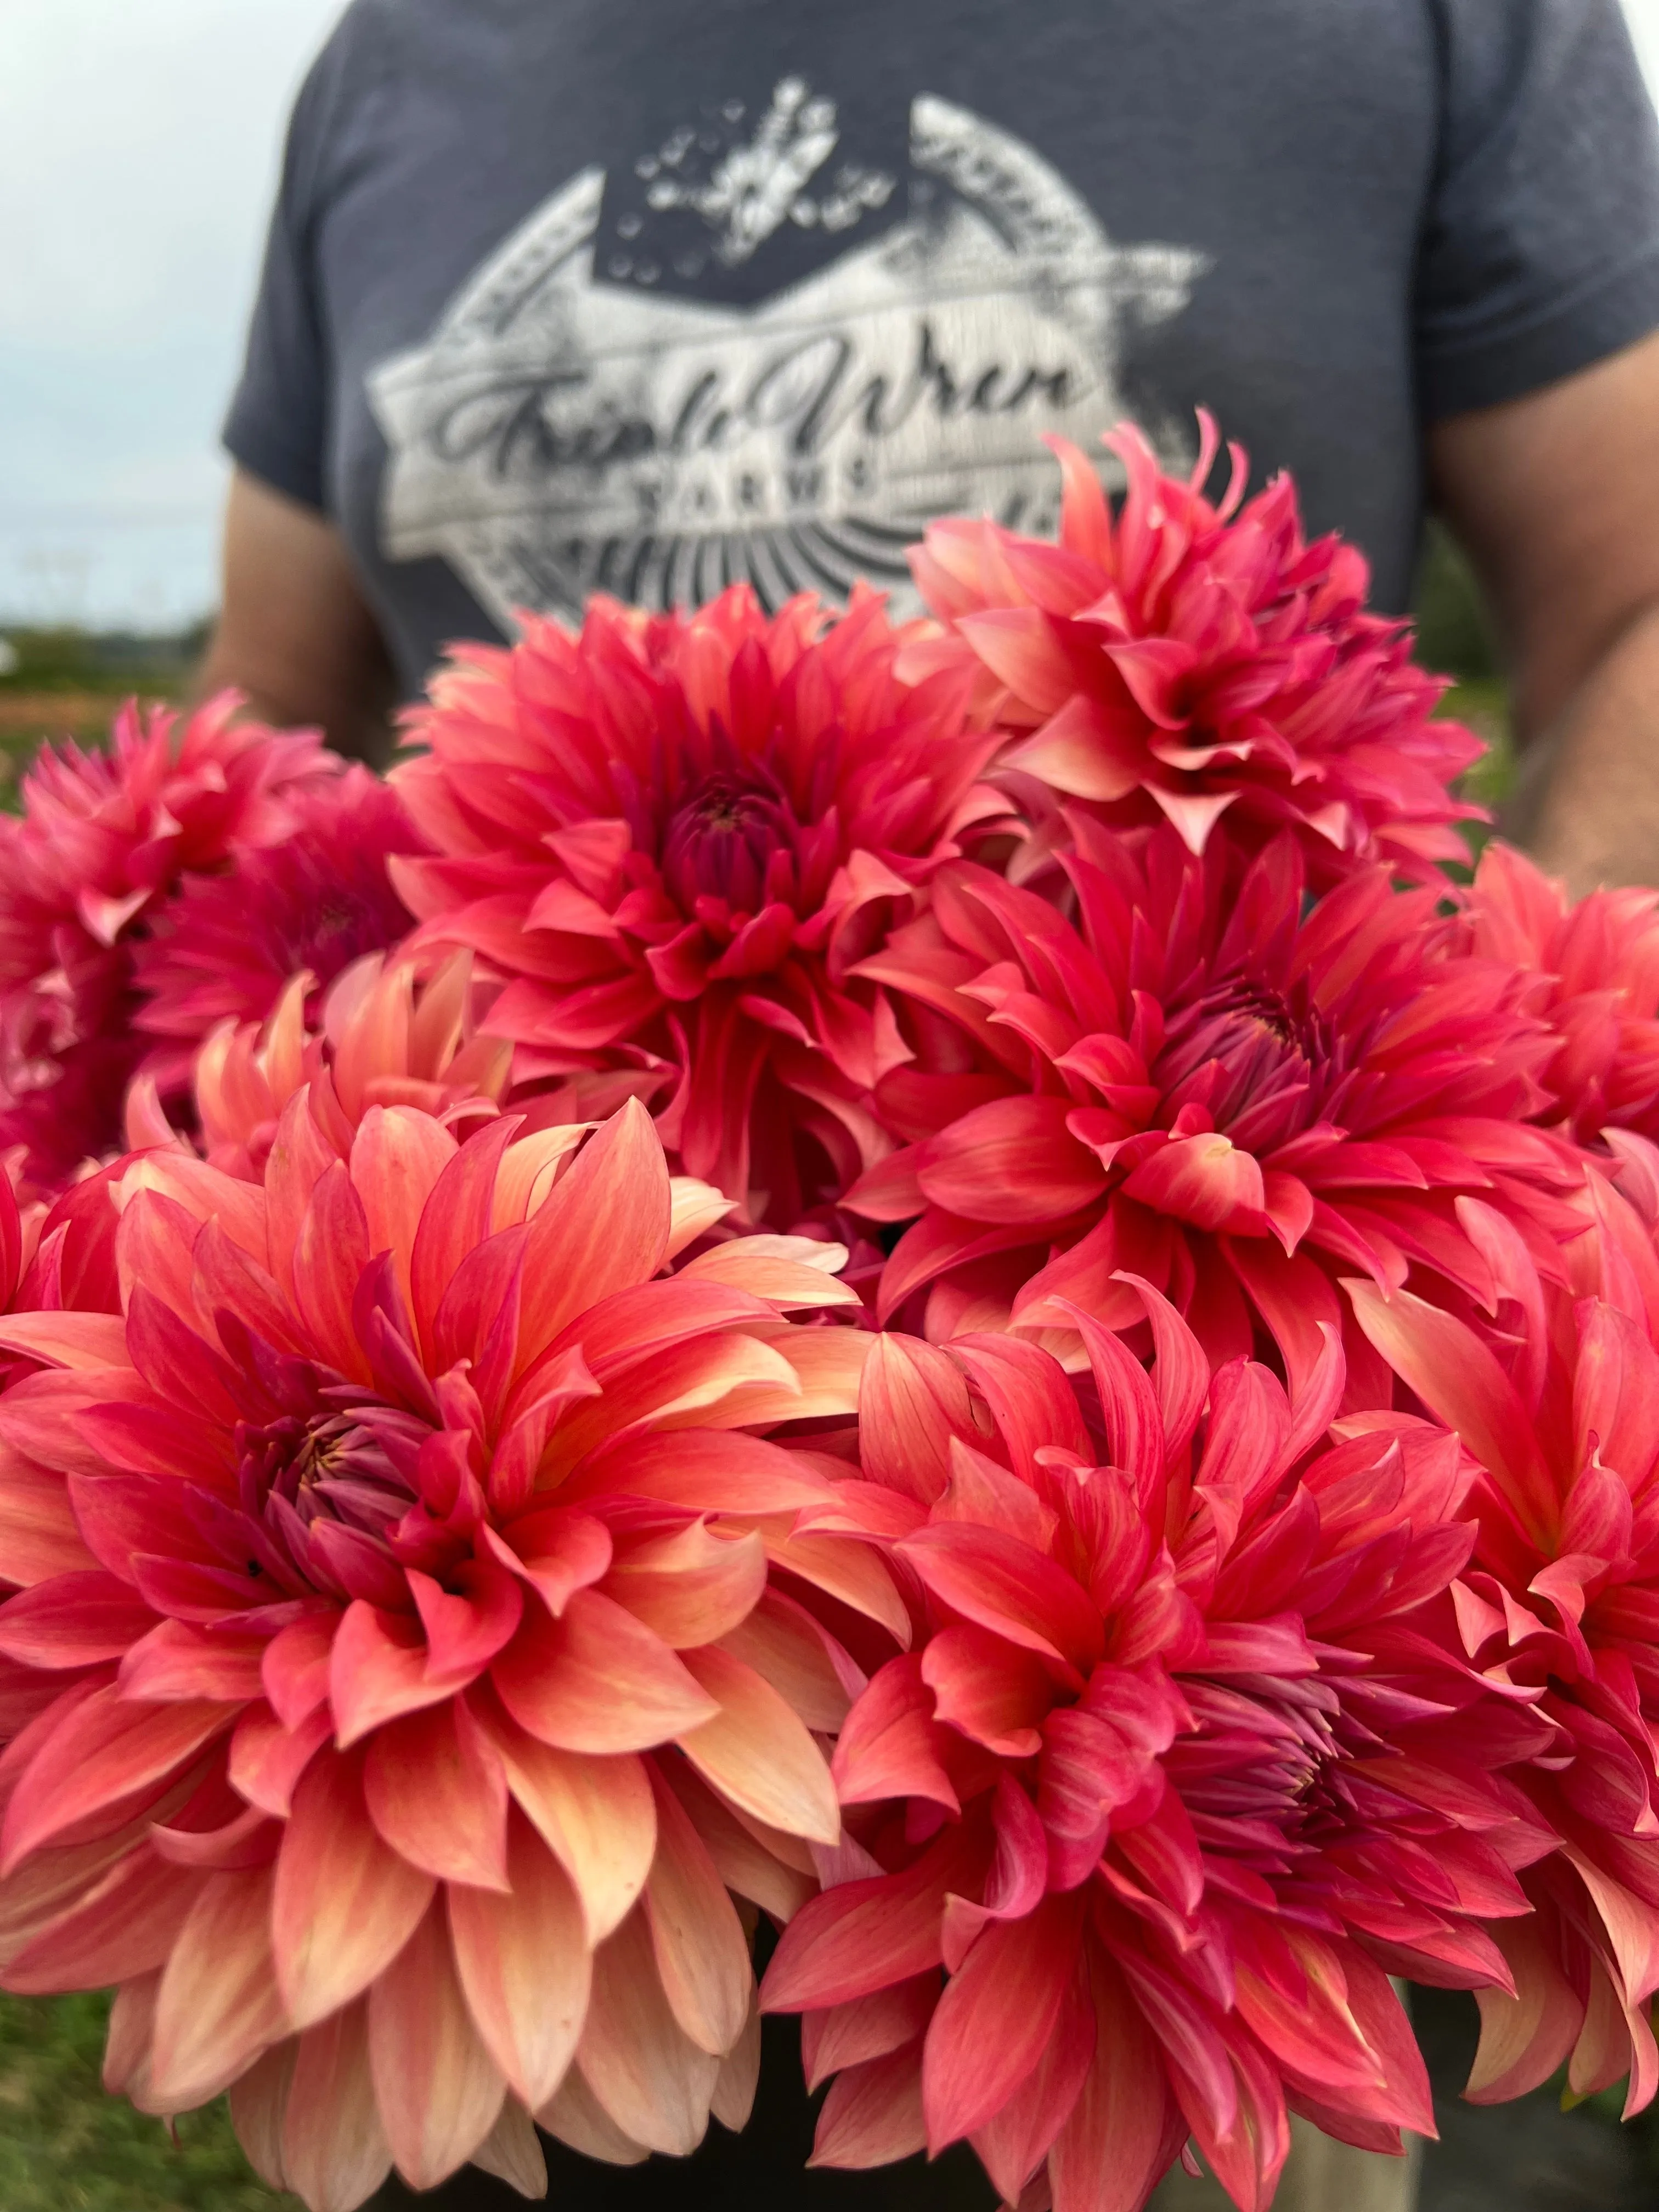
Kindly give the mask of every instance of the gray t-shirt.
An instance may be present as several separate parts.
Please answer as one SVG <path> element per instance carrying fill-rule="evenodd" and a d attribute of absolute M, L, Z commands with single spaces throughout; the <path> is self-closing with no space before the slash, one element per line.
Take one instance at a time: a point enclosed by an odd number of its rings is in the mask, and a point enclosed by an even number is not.
<path fill-rule="evenodd" d="M 933 513 L 988 511 L 1030 530 L 1053 525 L 1058 479 L 1040 434 L 1059 429 L 1090 449 L 1113 420 L 1133 414 L 1172 461 L 1192 448 L 1197 404 L 1249 448 L 1255 476 L 1291 467 L 1312 527 L 1344 529 L 1370 554 L 1381 605 L 1402 604 L 1420 526 L 1422 423 L 1524 394 L 1659 327 L 1659 154 L 1617 0 L 355 0 L 297 103 L 245 369 L 225 440 L 246 470 L 339 522 L 410 689 L 450 637 L 502 633 L 522 605 L 572 614 L 595 587 L 655 607 L 696 601 L 744 577 L 772 605 L 804 586 L 836 593 L 860 573 L 905 591 L 903 548 Z"/>

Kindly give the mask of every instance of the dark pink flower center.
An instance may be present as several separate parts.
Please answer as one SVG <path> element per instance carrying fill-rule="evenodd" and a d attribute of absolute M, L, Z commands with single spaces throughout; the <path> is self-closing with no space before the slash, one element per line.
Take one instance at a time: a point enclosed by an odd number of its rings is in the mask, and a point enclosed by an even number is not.
<path fill-rule="evenodd" d="M 1348 1763 L 1384 1748 L 1332 1681 L 1322 1677 L 1182 1680 L 1181 1687 L 1199 1727 L 1194 1735 L 1178 1737 L 1165 1757 L 1165 1767 L 1205 1849 L 1247 1860 L 1263 1872 L 1288 1871 L 1291 1858 L 1364 1823 Z"/>
<path fill-rule="evenodd" d="M 753 915 L 769 902 L 795 902 L 799 826 L 784 795 L 757 769 L 747 781 L 723 771 L 708 776 L 669 817 L 661 843 L 660 875 L 670 895 L 689 919 L 695 915 L 700 900 L 719 899 L 732 911 Z"/>
<path fill-rule="evenodd" d="M 1151 1073 L 1165 1096 L 1164 1118 L 1172 1122 L 1185 1104 L 1204 1108 L 1216 1127 L 1244 1147 L 1259 1152 L 1285 1139 L 1311 1122 L 1332 1084 L 1334 1048 L 1328 1024 L 1302 992 L 1290 998 L 1271 986 L 1234 976 L 1221 981 L 1169 1017 L 1164 1045 Z"/>

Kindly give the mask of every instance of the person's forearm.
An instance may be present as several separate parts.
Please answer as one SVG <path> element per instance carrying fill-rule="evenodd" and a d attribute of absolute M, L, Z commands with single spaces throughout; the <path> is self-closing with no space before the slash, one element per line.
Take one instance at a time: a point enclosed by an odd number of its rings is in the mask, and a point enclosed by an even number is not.
<path fill-rule="evenodd" d="M 1547 872 L 1564 878 L 1576 895 L 1603 884 L 1659 884 L 1659 605 L 1653 605 L 1631 622 L 1583 680 L 1552 725 L 1528 737 L 1522 718 L 1518 787 L 1498 826 L 1527 846 Z"/>

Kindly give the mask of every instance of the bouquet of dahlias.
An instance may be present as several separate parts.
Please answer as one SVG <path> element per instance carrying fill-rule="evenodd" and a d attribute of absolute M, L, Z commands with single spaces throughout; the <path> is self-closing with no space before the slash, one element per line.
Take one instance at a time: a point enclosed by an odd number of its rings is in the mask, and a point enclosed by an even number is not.
<path fill-rule="evenodd" d="M 763 2013 L 798 2014 L 822 2165 L 866 2169 L 964 2141 L 1019 2212 L 1137 2212 L 1174 2160 L 1202 2159 L 1243 2212 L 1270 2203 L 1295 2115 L 1379 2153 L 1434 2123 L 1401 1981 L 1474 1990 L 1484 2021 L 1471 2097 L 1659 2086 L 1659 896 L 1605 892 L 1572 907 L 1517 854 L 1491 845 L 1471 872 L 1454 785 L 1476 753 L 1340 542 L 1305 540 L 1289 483 L 1212 497 L 1209 425 L 1188 481 L 1121 431 L 1121 501 L 1067 448 L 1059 543 L 947 520 L 915 556 L 930 618 L 896 629 L 875 595 L 763 615 L 746 589 L 672 618 L 595 600 L 579 635 L 531 617 L 512 649 L 461 648 L 406 720 L 411 757 L 384 784 L 213 705 L 184 725 L 124 716 L 108 756 L 47 755 L 26 783 L 0 885 L 0 1987 L 113 1990 L 106 2081 L 162 2117 L 228 2093 L 252 2163 L 319 2212 L 351 2212 L 393 2167 L 418 2189 L 472 2161 L 539 2195 L 544 2131 L 592 2158 L 683 2154 L 751 2109 Z"/>

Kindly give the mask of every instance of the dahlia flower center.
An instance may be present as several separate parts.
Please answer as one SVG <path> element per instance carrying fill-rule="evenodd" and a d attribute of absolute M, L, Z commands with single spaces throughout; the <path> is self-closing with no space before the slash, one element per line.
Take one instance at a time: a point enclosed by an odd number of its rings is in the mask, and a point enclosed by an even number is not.
<path fill-rule="evenodd" d="M 1222 1131 L 1249 1119 L 1248 1139 L 1254 1147 L 1277 1136 L 1279 1139 L 1312 1118 L 1311 1097 L 1328 1060 L 1329 1048 L 1319 1016 L 1310 1005 L 1294 1002 L 1269 985 L 1237 976 L 1218 984 L 1170 1018 L 1164 1046 L 1152 1070 L 1170 1121 L 1188 1103 L 1206 1109 Z"/>
<path fill-rule="evenodd" d="M 1181 1686 L 1198 1725 L 1195 1734 L 1177 1739 L 1166 1757 L 1167 1770 L 1207 1850 L 1259 1862 L 1277 1856 L 1276 1847 L 1291 1851 L 1315 1847 L 1334 1834 L 1352 1831 L 1359 1817 L 1350 1763 L 1383 1748 L 1370 1729 L 1351 1711 L 1335 1686 L 1322 1678 L 1275 1680 L 1235 1677 L 1225 1682 L 1183 1680 Z"/>
<path fill-rule="evenodd" d="M 782 793 L 757 771 L 750 781 L 724 772 L 711 775 L 670 816 L 662 842 L 660 871 L 665 889 L 689 919 L 703 900 L 720 900 L 731 912 L 753 915 L 767 903 L 795 902 L 799 824 Z"/>
<path fill-rule="evenodd" d="M 284 1506 L 307 1528 L 319 1520 L 334 1521 L 375 1539 L 383 1538 L 407 1512 L 414 1493 L 395 1471 L 384 1447 L 355 1410 L 283 1417 L 260 1428 L 245 1425 L 239 1435 L 243 1492 L 252 1510 L 269 1520 L 276 1500 L 276 1518 L 285 1518 Z"/>

